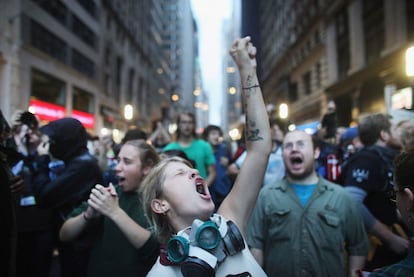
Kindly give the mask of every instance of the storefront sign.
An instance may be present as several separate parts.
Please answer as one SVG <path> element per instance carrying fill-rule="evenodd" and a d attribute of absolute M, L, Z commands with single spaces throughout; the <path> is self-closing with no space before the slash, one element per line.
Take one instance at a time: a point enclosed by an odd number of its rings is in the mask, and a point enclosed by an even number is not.
<path fill-rule="evenodd" d="M 39 120 L 50 121 L 56 120 L 62 118 L 66 117 L 66 111 L 65 107 L 38 100 L 32 99 L 30 102 L 29 111 L 36 115 L 39 119 Z"/>
<path fill-rule="evenodd" d="M 77 119 L 82 123 L 85 128 L 94 129 L 95 125 L 95 118 L 93 114 L 88 113 L 76 110 L 72 110 L 72 117 Z"/>

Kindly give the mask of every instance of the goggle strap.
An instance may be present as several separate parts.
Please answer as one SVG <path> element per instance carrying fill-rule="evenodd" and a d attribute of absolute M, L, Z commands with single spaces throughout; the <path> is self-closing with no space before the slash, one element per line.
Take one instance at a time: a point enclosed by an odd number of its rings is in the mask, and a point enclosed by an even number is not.
<path fill-rule="evenodd" d="M 213 268 L 216 268 L 217 264 L 217 259 L 214 255 L 207 251 L 199 247 L 195 247 L 190 245 L 189 254 L 188 256 L 191 257 L 196 257 L 200 258 L 207 263 Z"/>

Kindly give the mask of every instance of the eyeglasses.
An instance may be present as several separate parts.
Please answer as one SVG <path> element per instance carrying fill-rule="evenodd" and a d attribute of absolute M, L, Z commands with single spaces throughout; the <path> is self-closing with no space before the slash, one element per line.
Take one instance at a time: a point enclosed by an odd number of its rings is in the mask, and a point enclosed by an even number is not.
<path fill-rule="evenodd" d="M 289 151 L 293 150 L 294 147 L 299 150 L 303 150 L 308 144 L 308 141 L 300 140 L 299 140 L 295 142 L 288 142 L 282 145 L 283 149 L 283 150 L 287 150 Z"/>
<path fill-rule="evenodd" d="M 396 199 L 397 193 L 402 192 L 403 192 L 406 187 L 403 187 L 403 188 L 396 190 L 393 189 L 388 192 L 388 196 L 390 200 L 390 201 L 395 202 L 396 202 Z"/>

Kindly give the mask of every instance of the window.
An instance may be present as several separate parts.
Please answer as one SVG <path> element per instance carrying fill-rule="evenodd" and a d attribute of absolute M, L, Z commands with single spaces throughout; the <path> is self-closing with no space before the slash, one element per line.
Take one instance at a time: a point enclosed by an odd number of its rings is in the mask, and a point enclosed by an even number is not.
<path fill-rule="evenodd" d="M 91 78 L 94 78 L 95 74 L 95 66 L 94 62 L 86 57 L 75 49 L 72 49 L 71 62 L 72 67 L 79 71 L 80 72 Z"/>
<path fill-rule="evenodd" d="M 315 76 L 316 74 L 315 78 L 316 86 L 317 88 L 321 88 L 322 81 L 321 70 L 321 64 L 319 61 L 316 65 L 315 72 Z"/>
<path fill-rule="evenodd" d="M 407 27 L 407 35 L 408 41 L 414 41 L 414 17 L 412 16 L 414 13 L 414 1 L 410 0 L 406 0 L 406 9 Z"/>
<path fill-rule="evenodd" d="M 84 42 L 88 45 L 95 49 L 97 48 L 97 45 L 96 40 L 97 42 L 96 36 L 92 30 L 80 20 L 77 16 L 73 15 L 72 16 L 72 20 L 71 29 L 74 34 Z"/>
<path fill-rule="evenodd" d="M 30 42 L 32 46 L 64 63 L 67 63 L 68 57 L 68 47 L 66 43 L 61 39 L 55 35 L 50 32 L 45 28 L 35 21 L 31 19 L 30 24 L 31 31 L 30 32 Z"/>
<path fill-rule="evenodd" d="M 98 10 L 97 8 L 94 0 L 77 0 L 78 3 L 93 17 L 97 19 L 98 17 Z"/>
<path fill-rule="evenodd" d="M 303 77 L 304 89 L 304 91 L 306 95 L 310 95 L 312 91 L 311 88 L 311 72 L 307 72 Z"/>
<path fill-rule="evenodd" d="M 73 87 L 73 109 L 92 114 L 94 113 L 94 99 L 93 94 L 82 89 L 75 87 Z"/>
<path fill-rule="evenodd" d="M 117 89 L 120 89 L 120 87 L 122 79 L 122 70 L 123 62 L 122 57 L 117 57 L 116 66 L 116 85 Z"/>
<path fill-rule="evenodd" d="M 112 89 L 112 82 L 111 75 L 107 73 L 105 73 L 104 76 L 105 91 L 104 92 L 106 96 L 110 96 L 110 93 Z"/>
<path fill-rule="evenodd" d="M 298 87 L 296 81 L 295 83 L 291 83 L 289 87 L 289 98 L 290 102 L 294 102 L 298 100 Z"/>
<path fill-rule="evenodd" d="M 68 10 L 66 6 L 60 1 L 54 1 L 36 0 L 32 0 L 36 3 L 45 11 L 50 15 L 52 16 L 63 25 L 66 26 L 68 17 Z"/>
<path fill-rule="evenodd" d="M 135 72 L 133 68 L 130 68 L 129 72 L 128 81 L 128 89 L 126 95 L 126 102 L 128 103 L 132 103 L 133 91 L 133 87 L 135 75 Z"/>
<path fill-rule="evenodd" d="M 111 56 L 111 51 L 108 45 L 105 50 L 104 61 L 105 66 L 110 66 Z"/>
<path fill-rule="evenodd" d="M 66 84 L 61 80 L 53 76 L 35 69 L 32 69 L 31 74 L 31 97 L 35 99 L 63 106 L 65 106 L 66 94 Z"/>
<path fill-rule="evenodd" d="M 343 79 L 347 76 L 350 66 L 350 49 L 348 21 L 347 9 L 344 6 L 339 12 L 336 17 L 335 27 L 336 27 L 337 60 L 338 66 L 338 78 Z"/>
<path fill-rule="evenodd" d="M 385 38 L 384 29 L 384 11 L 383 9 L 384 5 L 383 0 L 366 0 L 362 1 L 363 7 L 362 18 L 363 16 L 363 27 L 365 44 L 366 62 L 369 64 L 373 62 L 379 58 L 382 51 L 384 47 L 384 36 Z"/>

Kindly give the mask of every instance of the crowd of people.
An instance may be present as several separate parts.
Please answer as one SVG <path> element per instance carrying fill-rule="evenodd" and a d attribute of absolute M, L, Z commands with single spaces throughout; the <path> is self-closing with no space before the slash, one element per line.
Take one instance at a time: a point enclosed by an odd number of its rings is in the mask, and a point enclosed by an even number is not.
<path fill-rule="evenodd" d="M 79 121 L 73 118 L 62 118 L 41 126 L 35 115 L 27 111 L 17 111 L 8 121 L 1 113 L 0 124 L 1 142 L 0 146 L 2 191 L 2 226 L 7 226 L 3 232 L 1 248 L 3 264 L 1 276 L 39 276 L 54 277 L 77 276 L 357 276 L 414 276 L 414 254 L 411 241 L 414 230 L 414 124 L 407 119 L 396 123 L 387 113 L 362 114 L 353 127 L 337 127 L 335 102 L 329 101 L 326 112 L 321 119 L 321 126 L 313 135 L 301 130 L 289 131 L 282 121 L 273 118 L 267 113 L 256 73 L 256 49 L 248 36 L 234 41 L 229 52 L 239 70 L 246 120 L 243 137 L 236 151 L 225 138 L 223 128 L 208 124 L 201 135 L 196 133 L 194 113 L 182 112 L 177 116 L 177 134 L 170 134 L 161 121 L 155 123 L 150 135 L 139 129 L 129 130 L 118 145 L 110 136 L 98 137 L 89 134 Z"/>

